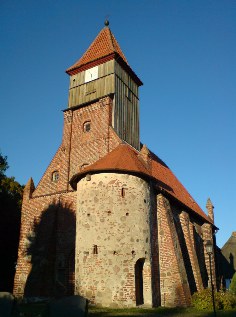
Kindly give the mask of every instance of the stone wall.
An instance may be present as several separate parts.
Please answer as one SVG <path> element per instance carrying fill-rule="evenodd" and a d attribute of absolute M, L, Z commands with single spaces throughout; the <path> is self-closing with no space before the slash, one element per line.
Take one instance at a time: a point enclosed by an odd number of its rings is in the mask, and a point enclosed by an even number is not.
<path fill-rule="evenodd" d="M 79 181 L 77 191 L 77 220 L 76 243 L 76 293 L 86 297 L 93 303 L 104 306 L 125 306 L 132 307 L 142 303 L 142 295 L 144 304 L 152 306 L 151 270 L 150 223 L 150 191 L 149 184 L 144 180 L 136 176 L 116 173 L 100 173 L 85 177 Z M 140 273 L 142 277 L 138 277 Z"/>

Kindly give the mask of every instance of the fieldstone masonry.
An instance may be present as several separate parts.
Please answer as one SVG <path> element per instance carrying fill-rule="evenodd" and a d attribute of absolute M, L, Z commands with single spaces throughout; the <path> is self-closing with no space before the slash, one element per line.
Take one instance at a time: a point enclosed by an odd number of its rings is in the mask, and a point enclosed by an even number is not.
<path fill-rule="evenodd" d="M 135 306 L 136 302 L 135 289 L 135 265 L 139 259 L 143 259 L 144 263 L 143 272 L 143 290 L 144 302 L 152 306 L 151 292 L 150 241 L 150 192 L 148 183 L 142 179 L 133 175 L 110 173 L 101 173 L 99 174 L 93 174 L 88 181 L 85 177 L 78 182 L 77 189 L 77 216 L 76 257 L 76 292 L 88 298 L 92 303 L 96 303 L 102 305 L 109 305 L 113 303 L 118 306 Z"/>

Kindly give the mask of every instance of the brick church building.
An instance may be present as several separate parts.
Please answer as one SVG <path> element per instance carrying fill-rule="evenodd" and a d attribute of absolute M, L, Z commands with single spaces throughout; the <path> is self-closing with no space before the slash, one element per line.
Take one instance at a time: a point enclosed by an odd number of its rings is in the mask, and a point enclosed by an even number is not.
<path fill-rule="evenodd" d="M 205 243 L 208 239 L 215 243 L 214 235 L 215 231 L 213 205 L 209 199 L 207 203 L 207 216 L 164 162 L 140 142 L 139 123 L 139 87 L 143 84 L 130 66 L 107 23 L 81 58 L 66 71 L 70 78 L 68 108 L 64 110 L 64 124 L 62 142 L 36 188 L 31 177 L 25 187 L 23 199 L 20 240 L 17 266 L 14 284 L 14 294 L 19 297 L 57 297 L 78 294 L 88 299 L 91 303 L 103 306 L 132 307 L 137 305 L 154 306 L 185 306 L 190 304 L 190 296 L 196 291 L 208 286 L 209 282 L 209 259 L 205 249 Z M 215 272 L 215 262 L 213 257 L 213 282 L 216 283 Z"/>

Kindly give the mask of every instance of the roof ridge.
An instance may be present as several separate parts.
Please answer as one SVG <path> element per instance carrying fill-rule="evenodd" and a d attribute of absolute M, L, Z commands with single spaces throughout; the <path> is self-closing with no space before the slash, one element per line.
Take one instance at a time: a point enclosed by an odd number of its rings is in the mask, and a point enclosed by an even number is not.
<path fill-rule="evenodd" d="M 76 61 L 73 65 L 66 70 L 67 74 L 68 73 L 73 70 L 81 67 L 95 61 L 106 57 L 112 54 L 118 54 L 124 62 L 128 65 L 128 62 L 124 54 L 121 49 L 119 44 L 116 39 L 111 30 L 109 27 L 105 27 L 101 29 L 101 30 L 89 46 L 80 59 Z"/>
<path fill-rule="evenodd" d="M 112 33 L 110 28 L 108 26 L 107 28 L 109 32 L 111 42 L 112 46 L 112 48 L 115 52 L 116 50 L 115 49 L 115 45 L 114 45 Z"/>

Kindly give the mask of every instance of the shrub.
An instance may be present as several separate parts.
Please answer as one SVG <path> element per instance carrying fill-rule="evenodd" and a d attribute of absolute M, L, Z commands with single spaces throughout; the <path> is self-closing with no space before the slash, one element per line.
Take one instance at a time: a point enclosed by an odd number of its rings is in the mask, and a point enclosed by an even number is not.
<path fill-rule="evenodd" d="M 212 308 L 212 299 L 211 290 L 209 289 L 204 289 L 200 291 L 193 294 L 192 299 L 192 304 L 196 309 L 203 310 L 211 310 Z"/>
<path fill-rule="evenodd" d="M 200 291 L 193 294 L 192 299 L 192 304 L 196 309 L 201 310 L 213 310 L 212 294 L 211 289 L 204 289 Z M 215 308 L 218 310 L 228 310 L 233 308 L 236 307 L 236 296 L 230 292 L 226 292 L 220 291 L 222 292 L 216 292 L 214 293 L 215 301 Z"/>
<path fill-rule="evenodd" d="M 221 291 L 215 294 L 218 299 L 218 303 L 219 302 L 221 307 L 220 309 L 228 310 L 233 308 L 236 307 L 236 296 L 230 292 L 228 291 L 225 292 Z"/>

